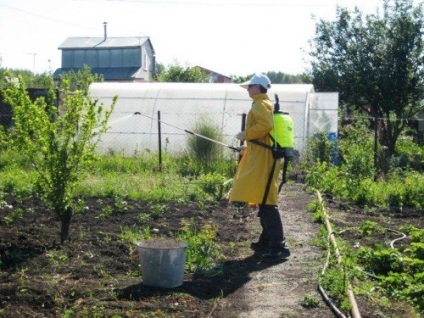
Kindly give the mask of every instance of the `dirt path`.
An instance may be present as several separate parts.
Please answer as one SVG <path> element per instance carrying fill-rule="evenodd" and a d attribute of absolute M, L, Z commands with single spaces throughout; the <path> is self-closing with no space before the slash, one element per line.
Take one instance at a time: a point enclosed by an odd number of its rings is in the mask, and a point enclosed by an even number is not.
<path fill-rule="evenodd" d="M 271 266 L 261 263 L 259 256 L 254 255 L 252 251 L 247 250 L 242 261 L 250 268 L 245 272 L 249 273 L 245 284 L 226 297 L 220 300 L 210 317 L 238 317 L 242 318 L 259 317 L 263 318 L 308 317 L 335 317 L 332 312 L 323 301 L 317 289 L 317 281 L 323 262 L 321 249 L 314 246 L 311 242 L 318 232 L 319 225 L 312 222 L 312 214 L 306 211 L 306 206 L 314 198 L 304 192 L 301 184 L 291 184 L 283 188 L 280 198 L 280 210 L 282 214 L 285 234 L 292 253 L 291 257 L 286 261 Z M 305 308 L 301 305 L 306 296 L 319 301 L 319 306 L 315 308 Z M 260 226 L 257 218 L 253 218 L 250 224 L 251 230 L 259 234 Z"/>

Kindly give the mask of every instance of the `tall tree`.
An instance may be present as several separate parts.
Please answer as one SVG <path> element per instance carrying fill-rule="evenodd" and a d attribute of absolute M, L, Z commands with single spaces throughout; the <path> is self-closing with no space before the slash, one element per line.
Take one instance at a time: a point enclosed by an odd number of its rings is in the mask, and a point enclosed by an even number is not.
<path fill-rule="evenodd" d="M 387 156 L 394 154 L 397 139 L 406 127 L 408 119 L 413 118 L 419 110 L 421 101 L 424 97 L 424 75 L 423 32 L 424 28 L 423 3 L 413 6 L 413 0 L 384 0 L 382 14 L 377 10 L 376 14 L 364 15 L 357 8 L 352 12 L 338 6 L 335 21 L 329 21 L 319 20 L 316 25 L 316 34 L 312 42 L 313 46 L 309 54 L 312 58 L 311 72 L 316 90 L 339 91 L 341 104 L 359 108 L 373 117 L 380 119 L 380 142 L 387 150 Z"/>

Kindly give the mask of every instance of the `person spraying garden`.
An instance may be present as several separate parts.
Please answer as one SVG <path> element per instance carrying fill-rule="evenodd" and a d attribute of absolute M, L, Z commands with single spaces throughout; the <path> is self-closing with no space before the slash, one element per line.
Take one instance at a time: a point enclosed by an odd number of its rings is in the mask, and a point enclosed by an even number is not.
<path fill-rule="evenodd" d="M 273 111 L 272 104 L 267 94 L 268 89 L 272 86 L 268 76 L 261 74 L 257 74 L 240 86 L 247 90 L 253 102 L 252 106 L 247 115 L 245 129 L 237 134 L 236 138 L 241 141 L 246 141 L 246 146 L 241 150 L 242 155 L 234 179 L 233 187 L 229 198 L 229 202 L 244 202 L 255 205 L 259 205 L 258 215 L 262 229 L 258 242 L 252 242 L 251 247 L 256 251 L 263 251 L 262 260 L 266 262 L 273 262 L 290 257 L 290 250 L 286 244 L 282 222 L 278 207 L 278 178 L 282 163 L 281 157 L 268 146 L 276 143 L 271 133 L 274 127 Z"/>

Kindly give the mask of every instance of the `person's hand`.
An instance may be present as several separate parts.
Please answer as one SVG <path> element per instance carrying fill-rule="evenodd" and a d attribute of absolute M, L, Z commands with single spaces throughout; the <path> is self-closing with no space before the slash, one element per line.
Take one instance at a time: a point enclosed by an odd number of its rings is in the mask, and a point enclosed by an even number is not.
<path fill-rule="evenodd" d="M 245 133 L 243 132 L 239 132 L 238 134 L 237 132 L 236 138 L 241 141 L 244 141 L 245 139 Z"/>
<path fill-rule="evenodd" d="M 246 148 L 246 146 L 242 146 L 238 148 L 240 156 L 243 156 L 245 152 Z"/>

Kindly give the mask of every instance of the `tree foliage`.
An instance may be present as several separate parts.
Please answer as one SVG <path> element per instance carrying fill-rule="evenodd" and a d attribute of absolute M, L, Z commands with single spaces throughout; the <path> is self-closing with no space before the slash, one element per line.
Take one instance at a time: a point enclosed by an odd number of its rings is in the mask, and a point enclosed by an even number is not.
<path fill-rule="evenodd" d="M 63 84 L 69 86 L 64 89 L 72 91 L 78 90 L 82 91 L 83 95 L 88 96 L 89 92 L 89 86 L 94 82 L 104 82 L 104 76 L 100 74 L 93 74 L 90 67 L 85 64 L 82 68 L 77 71 L 71 70 L 61 75 L 61 79 L 58 86 L 63 85 Z"/>
<path fill-rule="evenodd" d="M 0 68 L 0 89 L 2 89 L 6 87 L 8 82 L 9 82 L 13 79 L 11 78 L 16 78 L 19 76 L 21 76 L 23 80 L 24 80 L 28 88 L 29 87 L 33 87 L 33 84 L 35 80 L 35 78 L 32 72 L 28 70 L 10 69 Z"/>
<path fill-rule="evenodd" d="M 13 132 L 10 139 L 21 153 L 25 155 L 30 161 L 37 174 L 37 187 L 42 198 L 55 212 L 61 221 L 61 243 L 69 238 L 69 229 L 71 221 L 75 186 L 82 177 L 95 158 L 95 149 L 102 135 L 107 129 L 107 123 L 116 101 L 117 97 L 114 98 L 111 108 L 106 110 L 96 100 L 92 100 L 88 95 L 88 86 L 95 78 L 83 73 L 62 76 L 60 87 L 60 107 L 56 105 L 57 97 L 54 88 L 53 78 L 50 76 L 49 92 L 48 96 L 39 98 L 32 102 L 28 95 L 26 84 L 22 76 L 18 76 L 19 82 L 9 82 L 5 91 L 5 101 L 12 106 L 14 123 Z M 76 83 L 74 87 L 71 91 L 71 86 Z M 16 75 L 9 74 L 10 78 Z"/>
<path fill-rule="evenodd" d="M 8 77 L 13 75 L 16 79 L 19 75 L 23 79 L 27 87 L 32 88 L 47 88 L 50 84 L 50 80 L 51 74 L 47 73 L 48 72 L 38 74 L 34 74 L 31 70 L 15 69 L 4 69 L 0 68 L 0 89 L 7 87 L 7 82 L 12 80 Z"/>
<path fill-rule="evenodd" d="M 184 67 L 178 63 L 173 64 L 166 67 L 159 67 L 155 79 L 158 82 L 175 82 L 198 83 L 207 82 L 207 75 L 198 67 L 192 67 L 188 66 Z"/>
<path fill-rule="evenodd" d="M 309 75 L 305 74 L 292 75 L 281 72 L 270 71 L 265 73 L 263 73 L 267 75 L 270 80 L 272 84 L 293 84 L 309 83 L 313 82 Z M 250 75 L 242 76 L 232 76 L 232 79 L 234 83 L 242 83 L 247 81 L 255 74 L 248 74 Z"/>
<path fill-rule="evenodd" d="M 312 79 L 310 78 L 305 74 L 301 74 L 295 75 L 288 74 L 281 72 L 277 72 L 271 71 L 266 73 L 266 74 L 269 78 L 271 82 L 271 83 L 278 84 L 292 84 L 311 83 Z"/>
<path fill-rule="evenodd" d="M 312 41 L 313 47 L 310 53 L 312 58 L 311 71 L 315 88 L 320 91 L 339 91 L 341 104 L 358 108 L 373 117 L 380 119 L 380 142 L 387 150 L 388 155 L 394 154 L 397 139 L 406 128 L 408 119 L 414 118 L 420 108 L 420 103 L 424 96 L 424 47 L 423 36 L 424 20 L 422 3 L 414 8 L 412 0 L 384 0 L 383 10 L 382 14 L 378 11 L 374 14 L 364 16 L 357 7 L 352 13 L 344 8 L 337 7 L 336 21 L 318 21 L 316 25 L 316 36 Z"/>

